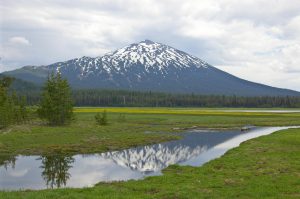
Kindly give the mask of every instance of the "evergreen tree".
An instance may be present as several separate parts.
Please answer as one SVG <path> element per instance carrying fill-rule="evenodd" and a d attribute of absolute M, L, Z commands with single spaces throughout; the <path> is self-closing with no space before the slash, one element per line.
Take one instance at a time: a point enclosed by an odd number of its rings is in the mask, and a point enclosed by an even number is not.
<path fill-rule="evenodd" d="M 76 106 L 123 106 L 135 107 L 139 106 L 154 107 L 234 107 L 257 108 L 269 108 L 273 107 L 284 108 L 300 108 L 300 96 L 237 96 L 215 95 L 181 94 L 172 93 L 172 94 L 167 93 L 153 92 L 132 91 L 120 90 L 85 89 L 83 90 L 73 90 L 72 95 Z M 32 91 L 28 92 L 26 89 L 26 93 L 23 91 L 17 94 L 26 95 L 27 102 L 31 105 L 36 105 L 40 100 L 40 95 L 39 91 Z M 124 105 L 124 97 L 126 100 L 126 104 Z"/>
<path fill-rule="evenodd" d="M 63 125 L 70 122 L 73 117 L 73 104 L 71 94 L 71 90 L 67 80 L 63 79 L 59 73 L 56 74 L 52 73 L 48 78 L 47 82 L 46 82 L 44 87 L 41 102 L 38 111 L 39 116 L 43 119 L 47 120 L 50 125 Z"/>
<path fill-rule="evenodd" d="M 26 107 L 26 101 L 22 100 L 21 101 L 15 92 L 14 93 L 10 95 L 8 91 L 10 86 L 13 82 L 13 78 L 7 77 L 2 77 L 0 80 L 0 128 L 4 128 L 12 124 L 18 123 L 22 123 L 26 121 L 28 119 L 27 116 L 28 115 Z"/>

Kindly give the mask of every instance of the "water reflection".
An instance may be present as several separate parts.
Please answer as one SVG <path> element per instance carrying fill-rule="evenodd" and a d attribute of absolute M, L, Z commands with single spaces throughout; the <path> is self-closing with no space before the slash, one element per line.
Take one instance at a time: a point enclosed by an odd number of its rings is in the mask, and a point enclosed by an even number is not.
<path fill-rule="evenodd" d="M 218 132 L 201 132 L 187 133 L 183 139 L 164 143 L 147 146 L 140 147 L 119 151 L 109 152 L 98 155 L 103 158 L 113 160 L 117 164 L 123 167 L 126 167 L 140 172 L 144 174 L 148 174 L 152 172 L 157 172 L 170 165 L 184 162 L 190 159 L 198 156 L 212 147 L 242 133 L 238 131 L 220 133 Z"/>
<path fill-rule="evenodd" d="M 7 170 L 8 167 L 10 167 L 14 169 L 15 168 L 16 158 L 15 156 L 0 156 L 0 165 L 4 165 L 2 166 Z"/>
<path fill-rule="evenodd" d="M 41 174 L 46 183 L 47 188 L 59 188 L 63 186 L 66 186 L 68 180 L 70 179 L 71 175 L 69 172 L 69 169 L 72 168 L 72 164 L 74 163 L 74 158 L 70 156 L 67 156 L 58 155 L 54 156 L 42 156 L 36 160 L 40 160 L 42 165 L 42 166 L 39 167 L 43 170 Z"/>
<path fill-rule="evenodd" d="M 162 169 L 173 164 L 178 164 L 198 166 L 225 153 L 229 149 L 239 145 L 242 141 L 262 135 L 268 134 L 287 127 L 263 128 L 255 129 L 245 133 L 238 131 L 214 132 L 202 131 L 187 133 L 183 139 L 164 143 L 118 151 L 89 155 L 61 156 L 63 155 L 49 156 L 28 156 L 6 157 L 0 156 L 0 189 L 37 189 L 66 187 L 82 187 L 91 186 L 101 181 L 114 181 L 134 179 L 140 179 L 146 176 L 155 175 L 160 175 Z"/>
<path fill-rule="evenodd" d="M 113 160 L 115 163 L 121 166 L 130 168 L 130 169 L 139 171 L 146 175 L 152 172 L 155 172 L 163 169 L 172 164 L 179 163 L 196 156 L 203 152 L 207 150 L 207 146 L 197 146 L 193 148 L 188 146 L 180 145 L 173 148 L 167 146 L 162 144 L 152 146 L 148 146 L 141 148 L 127 150 L 121 151 L 111 152 L 100 154 L 100 157 Z"/>
<path fill-rule="evenodd" d="M 198 131 L 193 133 L 186 133 L 184 139 L 164 143 L 147 146 L 139 147 L 126 150 L 110 152 L 100 154 L 100 157 L 107 159 L 113 160 L 117 164 L 123 167 L 126 167 L 136 171 L 140 172 L 145 175 L 157 172 L 170 165 L 175 164 L 179 164 L 196 157 L 218 144 L 221 143 L 238 135 L 242 133 L 238 131 L 232 132 L 226 132 L 222 133 L 218 132 L 207 132 L 209 131 L 200 132 Z"/>

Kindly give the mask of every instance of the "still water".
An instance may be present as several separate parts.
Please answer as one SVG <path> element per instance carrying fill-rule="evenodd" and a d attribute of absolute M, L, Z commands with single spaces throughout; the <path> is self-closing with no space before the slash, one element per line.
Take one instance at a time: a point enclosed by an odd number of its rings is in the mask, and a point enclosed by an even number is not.
<path fill-rule="evenodd" d="M 181 140 L 172 141 L 159 144 L 138 147 L 125 150 L 88 155 L 62 156 L 27 156 L 7 157 L 5 162 L 0 164 L 0 189 L 5 190 L 34 189 L 39 189 L 65 187 L 85 187 L 92 186 L 99 182 L 104 182 L 134 179 L 141 179 L 147 176 L 157 175 L 161 175 L 161 170 L 172 164 L 199 166 L 222 155 L 228 150 L 237 146 L 242 142 L 262 135 L 266 135 L 278 130 L 290 128 L 288 127 L 266 127 L 262 128 L 255 128 L 245 132 L 237 131 L 222 131 L 196 130 L 184 134 Z"/>

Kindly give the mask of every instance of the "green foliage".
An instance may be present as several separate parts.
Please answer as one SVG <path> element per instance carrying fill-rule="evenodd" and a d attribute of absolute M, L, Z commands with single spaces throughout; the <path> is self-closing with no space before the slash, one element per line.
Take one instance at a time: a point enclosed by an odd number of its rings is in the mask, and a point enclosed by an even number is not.
<path fill-rule="evenodd" d="M 300 97 L 284 96 L 255 96 L 251 97 L 237 96 L 208 95 L 190 94 L 182 94 L 170 93 L 133 91 L 119 90 L 106 90 L 87 89 L 83 90 L 74 90 L 73 96 L 76 106 L 116 106 L 123 107 L 121 106 L 131 107 L 253 107 L 251 108 L 260 107 L 282 107 L 293 108 L 300 107 Z"/>
<path fill-rule="evenodd" d="M 109 150 L 117 150 L 136 146 L 162 142 L 167 140 L 174 139 L 174 135 L 159 133 L 144 133 L 145 131 L 154 132 L 166 132 L 183 131 L 190 127 L 197 126 L 200 128 L 229 128 L 240 127 L 249 124 L 260 126 L 300 126 L 300 113 L 266 113 L 262 114 L 241 112 L 222 112 L 215 110 L 197 114 L 201 110 L 197 109 L 181 109 L 192 112 L 196 112 L 196 114 L 190 114 L 184 111 L 183 113 L 173 112 L 179 109 L 163 108 L 152 109 L 162 113 L 149 113 L 144 109 L 137 113 L 131 113 L 132 108 L 120 108 L 120 112 L 114 112 L 110 109 L 106 109 L 108 116 L 109 125 L 103 126 L 97 125 L 95 121 L 95 116 L 96 112 L 102 113 L 103 109 L 101 110 L 90 108 L 90 112 L 79 113 L 74 111 L 77 120 L 69 125 L 60 126 L 36 125 L 30 123 L 18 126 L 11 126 L 11 133 L 0 133 L 0 154 L 15 155 L 20 154 L 25 155 L 56 154 L 59 152 L 75 154 L 100 153 Z M 121 123 L 117 120 L 121 111 L 126 114 L 126 121 Z M 233 109 L 224 109 L 228 111 Z M 74 110 L 80 110 L 80 108 Z"/>
<path fill-rule="evenodd" d="M 15 78 L 4 76 L 2 78 L 1 76 L 0 87 L 1 88 L 7 90 L 11 85 L 13 83 L 14 79 Z"/>
<path fill-rule="evenodd" d="M 108 90 L 86 89 L 84 90 L 74 90 L 72 93 L 75 105 L 78 106 L 96 106 L 141 107 L 237 107 L 260 108 L 269 108 L 273 107 L 290 108 L 300 108 L 300 96 L 256 96 L 251 97 L 237 96 L 232 96 L 188 94 L 165 93 L 155 92 L 128 91 L 124 90 Z M 28 92 L 26 89 L 26 93 L 19 91 L 19 93 L 26 96 L 29 104 L 34 105 L 39 102 L 40 95 L 39 91 L 32 91 Z"/>
<path fill-rule="evenodd" d="M 24 97 L 21 98 L 17 96 L 18 95 L 14 92 L 11 94 L 8 93 L 9 88 L 13 81 L 13 78 L 7 77 L 2 77 L 0 80 L 0 128 L 4 128 L 12 124 L 18 124 L 23 123 L 28 120 L 28 115 L 26 107 L 26 98 Z"/>
<path fill-rule="evenodd" d="M 108 124 L 107 113 L 105 109 L 102 114 L 98 113 L 95 115 L 95 119 L 97 124 L 100 125 L 106 125 Z"/>
<path fill-rule="evenodd" d="M 73 117 L 73 104 L 71 94 L 71 90 L 67 81 L 67 80 L 61 78 L 61 76 L 58 72 L 56 75 L 53 72 L 48 78 L 47 82 L 45 84 L 43 91 L 41 102 L 38 109 L 38 113 L 41 118 L 46 120 L 50 125 L 63 125 L 70 122 Z"/>
<path fill-rule="evenodd" d="M 125 113 L 120 113 L 118 117 L 118 122 L 125 122 L 126 121 L 126 117 Z"/>

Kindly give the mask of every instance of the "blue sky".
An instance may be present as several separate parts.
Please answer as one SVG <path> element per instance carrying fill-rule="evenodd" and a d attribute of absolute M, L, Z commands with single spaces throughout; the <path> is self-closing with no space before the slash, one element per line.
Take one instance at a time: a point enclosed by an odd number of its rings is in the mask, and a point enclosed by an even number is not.
<path fill-rule="evenodd" d="M 12 70 L 27 65 L 44 65 L 77 57 L 88 56 L 95 57 L 132 43 L 147 39 L 170 45 L 186 52 L 192 54 L 221 69 L 245 79 L 274 86 L 300 90 L 300 0 L 294 0 L 217 0 L 203 0 L 199 1 L 189 0 L 126 0 L 71 0 L 1 0 L 0 5 L 1 20 L 0 33 L 0 71 Z"/>

